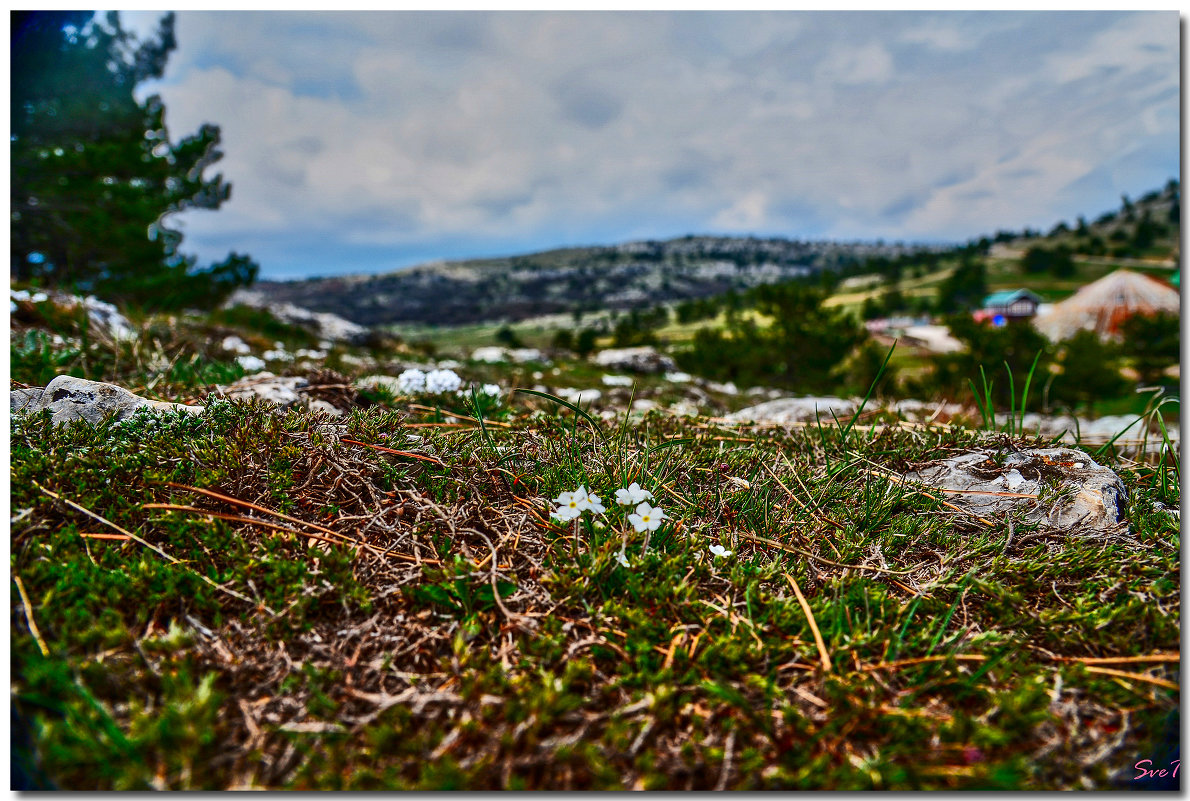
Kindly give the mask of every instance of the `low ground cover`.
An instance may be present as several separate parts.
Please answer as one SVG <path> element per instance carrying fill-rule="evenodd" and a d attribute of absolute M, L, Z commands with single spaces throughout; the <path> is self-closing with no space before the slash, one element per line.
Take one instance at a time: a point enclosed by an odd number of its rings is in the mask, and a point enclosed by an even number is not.
<path fill-rule="evenodd" d="M 1096 458 L 1120 472 L 1129 490 L 1127 525 L 1108 531 L 1056 530 L 1014 519 L 981 519 L 898 477 L 918 466 L 981 445 L 1005 451 L 1040 442 L 954 426 L 827 420 L 786 430 L 655 412 L 603 420 L 544 394 L 508 393 L 497 407 L 471 396 L 446 399 L 375 394 L 343 418 L 212 398 L 209 388 L 238 367 L 195 358 L 198 340 L 172 343 L 164 330 L 147 344 L 82 345 L 92 372 L 165 399 L 207 403 L 203 416 L 144 415 L 122 423 L 52 425 L 41 415 L 12 421 L 11 678 L 22 764 L 33 780 L 68 789 L 221 788 L 360 789 L 1061 788 L 1127 786 L 1140 759 L 1160 760 L 1162 736 L 1178 705 L 1179 529 L 1180 477 L 1174 466 L 1131 463 L 1107 450 Z M 14 379 L 31 384 L 71 346 L 47 341 L 14 361 Z M 558 500 L 581 487 L 599 500 L 571 518 Z M 643 522 L 633 483 L 664 516 L 656 529 Z"/>

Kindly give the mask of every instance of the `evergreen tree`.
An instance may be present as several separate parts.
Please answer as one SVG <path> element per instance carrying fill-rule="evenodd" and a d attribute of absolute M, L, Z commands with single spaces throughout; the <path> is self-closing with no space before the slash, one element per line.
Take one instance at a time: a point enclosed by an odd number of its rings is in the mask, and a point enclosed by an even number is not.
<path fill-rule="evenodd" d="M 61 11 L 45 12 L 13 11 L 12 15 L 11 80 L 11 220 L 10 263 L 14 279 L 82 291 L 149 308 L 214 305 L 238 286 L 252 282 L 259 268 L 249 257 L 232 253 L 224 262 L 197 270 L 194 258 L 180 253 L 181 233 L 165 224 L 169 216 L 192 208 L 217 209 L 231 194 L 221 175 L 206 179 L 203 171 L 221 158 L 219 128 L 210 124 L 174 143 L 164 124 L 164 105 L 157 95 L 138 102 L 132 93 L 140 82 L 162 76 L 169 53 L 176 48 L 173 14 L 163 17 L 153 38 L 142 42 L 121 27 L 118 13 L 110 12 L 102 24 L 88 12 Z"/>
<path fill-rule="evenodd" d="M 1097 401 L 1112 399 L 1122 396 L 1128 388 L 1128 383 L 1119 372 L 1120 348 L 1114 344 L 1102 342 L 1095 331 L 1083 330 L 1059 344 L 1057 360 L 1062 372 L 1054 379 L 1049 395 L 1052 401 L 1069 403 L 1074 410 L 1082 405 L 1092 412 Z"/>

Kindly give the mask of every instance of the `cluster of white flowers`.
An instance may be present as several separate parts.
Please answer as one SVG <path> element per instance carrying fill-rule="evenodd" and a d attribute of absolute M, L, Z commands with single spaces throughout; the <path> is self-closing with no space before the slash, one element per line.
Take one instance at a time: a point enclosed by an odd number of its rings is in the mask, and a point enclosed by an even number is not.
<path fill-rule="evenodd" d="M 425 387 L 427 392 L 434 394 L 453 392 L 459 389 L 462 384 L 460 377 L 451 369 L 435 369 L 425 375 Z"/>
<path fill-rule="evenodd" d="M 580 485 L 578 489 L 572 492 L 563 492 L 553 501 L 560 505 L 550 515 L 562 521 L 572 520 L 580 516 L 583 511 L 590 511 L 600 514 L 606 511 L 599 497 L 593 493 L 588 492 L 585 486 Z"/>
<path fill-rule="evenodd" d="M 627 516 L 637 532 L 653 531 L 660 527 L 665 519 L 672 519 L 658 506 L 653 506 L 647 501 L 654 497 L 651 492 L 640 487 L 635 481 L 629 487 L 615 490 L 617 503 L 627 506 L 635 505 L 635 511 Z M 580 486 L 576 491 L 562 493 L 553 501 L 559 506 L 551 512 L 551 516 L 562 521 L 572 520 L 580 516 L 583 511 L 591 511 L 600 515 L 606 511 L 600 498 L 587 490 L 585 486 Z"/>
<path fill-rule="evenodd" d="M 404 371 L 397 377 L 398 387 L 401 393 L 407 395 L 418 394 L 425 391 L 425 384 L 426 374 L 422 371 L 416 368 L 412 368 Z"/>
<path fill-rule="evenodd" d="M 624 505 L 634 505 L 646 500 L 652 500 L 654 496 L 649 491 L 642 489 L 637 482 L 633 482 L 628 488 L 622 489 L 617 489 L 616 494 L 617 503 Z"/>
<path fill-rule="evenodd" d="M 451 392 L 458 390 L 462 384 L 460 377 L 451 369 L 437 369 L 426 372 L 416 368 L 411 368 L 404 371 L 397 377 L 398 389 L 402 394 L 411 395 L 423 393 L 437 394 Z"/>
<path fill-rule="evenodd" d="M 656 531 L 667 520 L 672 519 L 659 507 L 652 506 L 647 500 L 654 498 L 652 493 L 640 487 L 635 481 L 629 487 L 616 490 L 616 499 L 619 504 L 626 506 L 635 506 L 635 511 L 626 516 L 637 533 Z M 590 511 L 595 514 L 602 514 L 607 511 L 599 496 L 580 485 L 578 489 L 572 492 L 564 492 L 554 499 L 557 508 L 553 509 L 550 516 L 564 523 L 576 519 L 585 511 Z M 625 550 L 622 547 L 615 560 L 624 567 L 630 566 Z M 594 521 L 597 527 L 602 528 L 600 522 Z"/>
<path fill-rule="evenodd" d="M 484 384 L 479 391 L 481 395 L 484 394 L 494 397 L 499 397 L 502 393 L 500 386 L 496 384 Z"/>

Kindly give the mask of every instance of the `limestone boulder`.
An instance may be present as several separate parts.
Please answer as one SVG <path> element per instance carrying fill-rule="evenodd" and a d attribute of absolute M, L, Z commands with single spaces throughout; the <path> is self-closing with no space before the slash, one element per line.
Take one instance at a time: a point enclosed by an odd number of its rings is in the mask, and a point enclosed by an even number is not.
<path fill-rule="evenodd" d="M 624 371 L 640 373 L 656 373 L 675 370 L 676 365 L 673 359 L 649 346 L 600 350 L 594 357 L 595 364 L 610 371 Z"/>
<path fill-rule="evenodd" d="M 830 423 L 836 417 L 842 420 L 855 414 L 859 404 L 855 401 L 834 397 L 804 397 L 800 398 L 781 398 L 742 409 L 729 415 L 727 419 L 738 422 L 752 422 L 777 425 L 785 425 L 815 422 L 819 420 Z"/>
<path fill-rule="evenodd" d="M 277 376 L 271 372 L 265 371 L 241 379 L 228 386 L 218 386 L 218 392 L 230 400 L 249 400 L 255 398 L 284 408 L 300 404 L 303 397 L 300 390 L 308 386 L 309 382 L 306 378 L 298 376 Z"/>
<path fill-rule="evenodd" d="M 17 389 L 10 392 L 10 411 L 15 414 L 35 413 L 48 408 L 51 412 L 51 422 L 56 425 L 80 419 L 96 425 L 110 416 L 117 420 L 127 419 L 143 409 L 164 412 L 178 412 L 201 415 L 205 407 L 157 401 L 141 397 L 119 386 L 60 374 L 44 388 Z"/>
<path fill-rule="evenodd" d="M 1023 520 L 1065 529 L 1101 530 L 1114 528 L 1125 521 L 1127 492 L 1122 480 L 1114 471 L 1095 462 L 1084 452 L 1067 448 L 1044 448 L 1013 451 L 977 450 L 920 466 L 905 474 L 908 480 L 939 490 L 944 500 L 980 516 L 995 519 L 1018 513 Z"/>

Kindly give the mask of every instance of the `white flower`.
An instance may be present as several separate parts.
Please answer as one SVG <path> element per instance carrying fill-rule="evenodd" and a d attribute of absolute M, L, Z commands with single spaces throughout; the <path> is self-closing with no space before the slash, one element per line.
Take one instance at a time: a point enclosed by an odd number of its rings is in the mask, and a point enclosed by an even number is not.
<path fill-rule="evenodd" d="M 553 501 L 560 506 L 551 513 L 551 517 L 556 517 L 561 520 L 565 521 L 572 520 L 580 516 L 583 509 L 580 505 L 580 502 L 585 500 L 585 490 L 582 494 L 575 492 L 563 492 Z"/>
<path fill-rule="evenodd" d="M 484 384 L 479 393 L 495 397 L 499 397 L 502 393 L 500 386 L 496 384 Z"/>
<path fill-rule="evenodd" d="M 18 307 L 17 306 L 16 302 L 10 300 L 10 313 L 14 313 L 16 312 Z"/>
<path fill-rule="evenodd" d="M 266 360 L 272 360 L 289 361 L 293 359 L 293 355 L 282 348 L 278 349 L 270 350 L 263 352 L 262 357 Z"/>
<path fill-rule="evenodd" d="M 593 493 L 586 490 L 585 486 L 581 486 L 574 494 L 579 501 L 579 509 L 582 511 L 590 511 L 601 514 L 606 511 L 599 497 Z"/>
<path fill-rule="evenodd" d="M 636 507 L 635 513 L 628 516 L 629 520 L 633 525 L 637 532 L 642 532 L 646 530 L 656 530 L 668 516 L 658 507 L 651 507 L 647 502 L 643 502 Z"/>
<path fill-rule="evenodd" d="M 10 300 L 26 301 L 30 300 L 30 293 L 25 290 L 14 290 L 10 289 Z"/>
<path fill-rule="evenodd" d="M 731 555 L 732 551 L 724 548 L 723 546 L 717 544 L 710 546 L 709 551 L 715 557 L 725 557 Z"/>
<path fill-rule="evenodd" d="M 40 303 L 45 302 L 48 298 L 47 294 L 40 292 L 36 292 L 38 293 L 33 294 L 30 299 L 32 303 Z"/>
<path fill-rule="evenodd" d="M 403 371 L 397 378 L 398 388 L 401 393 L 407 395 L 417 394 L 425 391 L 426 385 L 426 374 L 419 369 L 413 368 Z"/>
<path fill-rule="evenodd" d="M 425 374 L 425 388 L 427 392 L 436 394 L 455 391 L 461 387 L 461 379 L 453 370 L 445 369 L 437 369 Z"/>
<path fill-rule="evenodd" d="M 266 365 L 264 361 L 258 357 L 251 355 L 242 355 L 236 357 L 236 361 L 246 372 L 257 372 L 263 370 Z"/>
<path fill-rule="evenodd" d="M 626 489 L 616 489 L 616 498 L 617 502 L 623 505 L 630 505 L 638 504 L 646 500 L 652 500 L 654 496 L 648 491 L 641 488 L 638 483 L 634 482 Z"/>
<path fill-rule="evenodd" d="M 624 567 L 630 567 L 630 564 L 626 556 L 626 553 L 622 550 L 616 555 L 616 560 Z"/>

